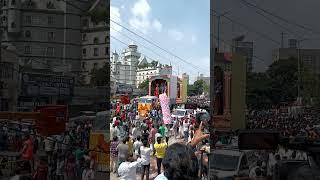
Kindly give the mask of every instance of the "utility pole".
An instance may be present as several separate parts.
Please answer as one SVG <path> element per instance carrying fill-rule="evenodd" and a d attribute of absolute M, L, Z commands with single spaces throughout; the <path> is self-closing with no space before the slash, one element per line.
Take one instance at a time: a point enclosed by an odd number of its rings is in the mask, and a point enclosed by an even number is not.
<path fill-rule="evenodd" d="M 297 102 L 298 100 L 298 105 L 301 105 L 301 91 L 300 93 L 301 89 L 300 91 L 301 81 L 301 73 L 300 60 L 301 56 L 300 58 L 300 40 L 298 40 L 297 43 L 298 51 L 297 49 L 298 57 L 297 59 L 298 63 L 298 87 L 297 92 L 298 90 L 297 94 L 298 92 Z"/>
<path fill-rule="evenodd" d="M 281 48 L 284 48 L 284 32 L 282 32 L 281 35 Z"/>

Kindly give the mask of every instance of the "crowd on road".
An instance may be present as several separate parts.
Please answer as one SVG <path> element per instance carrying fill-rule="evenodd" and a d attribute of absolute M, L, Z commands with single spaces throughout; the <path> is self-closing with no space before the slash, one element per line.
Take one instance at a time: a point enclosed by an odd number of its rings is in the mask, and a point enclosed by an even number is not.
<path fill-rule="evenodd" d="M 192 113 L 182 119 L 172 118 L 172 123 L 168 124 L 164 124 L 162 120 L 161 107 L 153 105 L 149 112 L 143 117 L 139 117 L 137 101 L 134 101 L 130 104 L 124 105 L 117 103 L 113 108 L 113 118 L 110 127 L 111 142 L 110 146 L 111 152 L 111 172 L 116 174 L 122 180 L 134 180 L 140 176 L 142 180 L 154 178 L 152 170 L 156 172 L 156 180 L 169 178 L 168 179 L 176 178 L 193 179 L 189 177 L 198 176 L 197 167 L 185 167 L 190 169 L 190 171 L 184 171 L 180 170 L 181 166 L 189 166 L 181 163 L 185 163 L 194 164 L 195 153 L 193 151 L 194 147 L 209 135 L 204 135 L 199 129 L 199 125 Z M 187 158 L 185 160 L 179 159 L 183 156 Z M 193 141 L 194 146 L 189 145 Z M 198 164 L 198 159 L 196 156 L 196 161 Z M 178 153 L 185 153 L 183 155 Z"/>
<path fill-rule="evenodd" d="M 28 179 L 45 180 L 43 179 L 56 180 L 93 180 L 95 176 L 95 169 L 96 167 L 95 162 L 97 154 L 95 151 L 89 151 L 89 142 L 90 130 L 92 127 L 91 123 L 86 121 L 81 123 L 76 124 L 76 126 L 71 128 L 60 135 L 48 136 L 40 136 L 34 129 L 30 129 L 23 131 L 21 127 L 15 128 L 8 125 L 3 126 L 3 131 L 0 131 L 0 142 L 1 152 L 3 152 L 1 160 L 1 175 L 4 175 L 6 167 L 10 167 L 8 159 L 5 154 L 6 152 L 10 153 L 14 152 L 17 154 L 16 165 L 14 169 L 9 169 L 15 172 L 8 172 L 16 175 L 12 179 L 18 179 L 23 176 Z"/>
<path fill-rule="evenodd" d="M 282 136 L 290 137 L 291 136 L 295 137 L 296 136 L 307 136 L 311 138 L 318 139 L 320 134 L 320 133 L 315 126 L 316 125 L 320 124 L 320 120 L 317 113 L 313 113 L 309 111 L 304 110 L 302 113 L 296 116 L 293 116 L 287 113 L 284 114 L 278 113 L 275 111 L 258 111 L 250 113 L 247 116 L 248 123 L 247 126 L 248 129 L 266 129 L 279 130 L 282 134 Z"/>

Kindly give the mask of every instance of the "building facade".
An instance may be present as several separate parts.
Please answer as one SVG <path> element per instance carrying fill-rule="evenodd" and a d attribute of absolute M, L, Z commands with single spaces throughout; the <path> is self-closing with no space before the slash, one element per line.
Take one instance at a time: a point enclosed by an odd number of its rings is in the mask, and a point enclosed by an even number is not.
<path fill-rule="evenodd" d="M 246 58 L 247 62 L 247 72 L 252 72 L 253 68 L 253 42 L 249 42 L 241 41 L 234 40 L 234 48 L 233 52 L 243 56 Z"/>
<path fill-rule="evenodd" d="M 116 51 L 112 53 L 111 64 L 111 76 L 115 79 L 116 83 L 121 84 L 125 84 L 134 86 L 136 88 L 144 81 L 154 76 L 159 75 L 172 75 L 172 66 L 160 64 L 158 61 L 150 60 L 138 51 L 138 46 L 131 43 L 123 52 L 119 55 Z"/>
<path fill-rule="evenodd" d="M 111 65 L 111 72 L 116 80 L 117 83 L 126 84 L 134 86 L 136 85 L 136 73 L 139 61 L 140 56 L 141 58 L 141 54 L 142 53 L 138 52 L 138 46 L 133 44 L 131 44 L 121 53 L 121 57 L 116 51 L 112 54 Z"/>
<path fill-rule="evenodd" d="M 273 62 L 275 62 L 282 59 L 288 59 L 293 58 L 298 59 L 300 52 L 300 60 L 307 69 L 311 70 L 311 72 L 315 73 L 320 74 L 320 49 L 299 49 L 299 50 L 295 48 L 281 48 L 273 50 L 272 58 L 273 56 Z"/>

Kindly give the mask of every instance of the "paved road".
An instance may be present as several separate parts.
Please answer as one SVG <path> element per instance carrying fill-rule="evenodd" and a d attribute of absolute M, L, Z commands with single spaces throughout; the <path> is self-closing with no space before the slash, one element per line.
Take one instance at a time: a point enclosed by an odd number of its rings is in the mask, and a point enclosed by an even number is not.
<path fill-rule="evenodd" d="M 152 156 L 151 158 L 150 169 L 150 174 L 149 179 L 153 180 L 158 174 L 157 173 L 157 168 L 156 157 Z M 181 142 L 184 140 L 182 139 L 176 139 L 173 137 L 169 139 L 169 145 L 170 145 L 177 142 Z M 117 180 L 119 179 L 116 174 L 112 173 L 111 172 L 110 179 L 111 180 Z M 137 180 L 140 180 L 141 178 L 141 174 L 139 173 L 137 173 Z M 163 171 L 162 169 L 161 173 Z"/>

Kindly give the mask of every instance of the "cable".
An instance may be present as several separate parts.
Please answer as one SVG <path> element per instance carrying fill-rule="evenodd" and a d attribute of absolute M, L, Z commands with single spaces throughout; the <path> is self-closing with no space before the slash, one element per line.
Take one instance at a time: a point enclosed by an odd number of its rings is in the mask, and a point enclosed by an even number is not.
<path fill-rule="evenodd" d="M 150 44 L 154 46 L 171 55 L 179 60 L 196 68 L 200 70 L 203 69 L 201 70 L 208 71 L 206 70 L 201 68 L 185 60 L 171 52 L 161 47 L 155 43 L 154 43 L 151 41 L 143 37 L 135 32 L 124 26 L 111 19 L 110 20 L 110 21 L 118 25 L 135 35 L 139 37 Z"/>
<path fill-rule="evenodd" d="M 239 22 L 225 15 L 221 15 L 222 16 L 231 22 L 232 22 L 241 26 L 247 29 L 248 30 L 253 32 L 264 38 L 273 42 L 278 45 L 281 45 L 281 43 L 273 39 L 267 35 L 256 30 L 254 30 L 250 27 Z M 213 11 L 213 15 L 216 16 L 218 16 L 219 14 L 219 12 L 215 10 L 210 10 Z"/>
<path fill-rule="evenodd" d="M 153 53 L 157 55 L 157 56 L 166 60 L 170 62 L 168 63 L 171 63 L 171 61 L 157 53 L 150 48 L 149 48 L 146 46 L 142 44 L 140 44 L 140 45 Z M 136 41 L 134 39 L 124 34 L 112 27 L 109 28 L 113 29 L 118 33 L 124 36 L 133 41 Z"/>
<path fill-rule="evenodd" d="M 128 46 L 128 44 L 122 41 L 115 37 L 111 35 L 110 37 L 114 39 L 127 46 Z M 153 60 L 152 58 L 145 56 L 145 57 L 150 59 Z M 178 72 L 176 71 L 175 71 L 176 73 Z"/>
<path fill-rule="evenodd" d="M 300 38 L 301 40 L 302 36 L 301 35 L 293 31 L 279 23 L 275 21 L 269 17 L 260 12 L 256 10 L 255 12 L 260 15 L 262 16 L 269 21 L 274 24 L 280 27 L 290 33 Z M 243 1 L 241 1 L 244 5 L 250 8 L 248 4 Z"/>
<path fill-rule="evenodd" d="M 244 3 L 246 3 L 246 4 L 251 6 L 252 7 L 260 10 L 267 14 L 268 14 L 287 23 L 301 28 L 305 30 L 316 34 L 320 34 L 320 32 L 317 32 L 313 30 L 313 29 L 297 23 L 293 21 L 286 19 L 280 16 L 275 14 L 275 13 L 270 12 L 260 7 L 245 0 L 240 0 Z"/>

